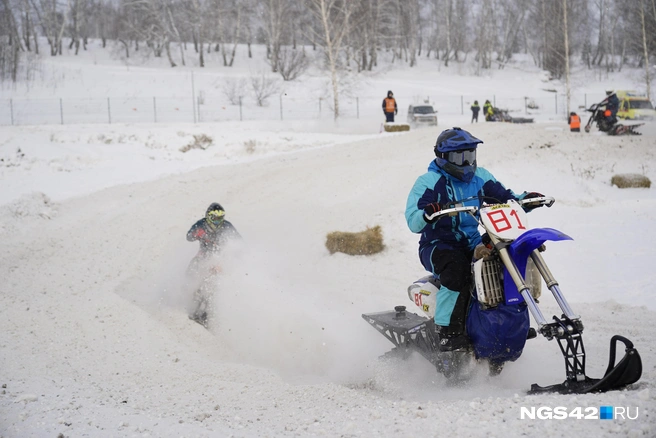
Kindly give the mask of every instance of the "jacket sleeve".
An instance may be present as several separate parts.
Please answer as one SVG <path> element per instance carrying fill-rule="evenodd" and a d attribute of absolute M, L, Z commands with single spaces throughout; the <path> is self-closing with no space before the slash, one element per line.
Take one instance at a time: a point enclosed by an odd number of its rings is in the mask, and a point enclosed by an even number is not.
<path fill-rule="evenodd" d="M 394 98 L 395 113 L 398 113 L 398 108 L 396 100 Z"/>
<path fill-rule="evenodd" d="M 383 99 L 382 103 L 382 107 L 384 113 L 386 109 L 386 99 Z"/>
<path fill-rule="evenodd" d="M 206 236 L 207 232 L 205 230 L 203 226 L 204 219 L 201 219 L 192 226 L 188 232 L 186 237 L 188 241 L 194 241 L 199 240 Z"/>
<path fill-rule="evenodd" d="M 231 238 L 237 238 L 242 239 L 242 237 L 240 234 L 232 224 L 231 222 L 225 221 L 227 235 Z"/>
<path fill-rule="evenodd" d="M 408 226 L 411 231 L 415 233 L 420 233 L 426 227 L 427 223 L 424 217 L 424 212 L 423 208 L 431 202 L 440 202 L 434 197 L 436 196 L 433 190 L 434 184 L 430 174 L 426 174 L 421 176 L 417 179 L 408 196 L 406 206 L 405 215 Z"/>
<path fill-rule="evenodd" d="M 502 202 L 505 202 L 511 199 L 518 200 L 525 196 L 526 192 L 520 195 L 518 195 L 510 189 L 508 189 L 501 183 L 487 170 L 479 168 L 482 174 L 480 175 L 485 181 L 482 188 L 481 193 L 484 196 L 488 196 L 496 199 Z"/>

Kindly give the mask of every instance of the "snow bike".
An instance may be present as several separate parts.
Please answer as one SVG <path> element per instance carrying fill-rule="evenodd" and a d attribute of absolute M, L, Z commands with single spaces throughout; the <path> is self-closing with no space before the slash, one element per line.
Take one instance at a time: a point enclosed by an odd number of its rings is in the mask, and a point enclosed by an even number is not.
<path fill-rule="evenodd" d="M 211 306 L 218 278 L 222 271 L 221 267 L 217 265 L 207 268 L 207 274 L 199 286 L 195 291 L 193 296 L 195 309 L 187 316 L 192 320 L 206 328 L 208 328 L 211 317 Z"/>
<path fill-rule="evenodd" d="M 605 105 L 598 103 L 599 104 L 594 104 L 588 109 L 586 111 L 591 113 L 590 117 L 584 128 L 585 132 L 589 133 L 593 122 L 595 123 L 600 132 L 605 132 L 609 135 L 642 135 L 635 129 L 645 124 L 641 123 L 629 125 L 625 125 L 617 123 L 617 119 L 615 117 L 610 120 L 605 116 Z"/>
<path fill-rule="evenodd" d="M 432 363 L 450 382 L 458 383 L 466 380 L 472 363 L 488 361 L 491 376 L 502 372 L 504 363 L 517 360 L 521 355 L 527 340 L 536 337 L 538 332 L 549 340 L 556 339 L 565 360 L 566 379 L 563 383 L 543 387 L 533 383 L 529 393 L 555 392 L 562 393 L 602 392 L 618 389 L 638 381 L 642 373 L 641 358 L 631 341 L 620 335 L 611 338 L 609 365 L 602 379 L 589 378 L 585 373 L 586 359 L 582 336 L 583 328 L 582 318 L 572 310 L 541 254 L 546 241 L 573 240 L 569 236 L 557 230 L 549 228 L 528 229 L 525 208 L 551 207 L 555 200 L 549 196 L 520 201 L 501 202 L 487 198 L 475 201 L 478 206 L 466 206 L 474 202 L 471 198 L 435 214 L 430 219 L 451 217 L 460 214 L 471 214 L 485 231 L 484 240 L 489 239 L 490 254 L 472 263 L 473 279 L 465 331 L 470 341 L 470 346 L 456 351 L 440 351 L 440 335 L 435 329 L 433 318 L 439 279 L 429 276 L 415 282 L 408 289 L 409 297 L 428 317 L 421 316 L 407 311 L 405 306 L 396 306 L 394 310 L 361 315 L 365 320 L 394 344 L 394 349 L 382 356 L 406 358 L 413 352 L 417 352 Z M 539 288 L 543 278 L 563 313 L 560 318 L 553 316 L 553 323 L 546 320 L 538 306 Z M 615 363 L 617 342 L 624 343 L 625 355 L 619 362 Z M 531 327 L 529 313 L 537 325 L 537 331 Z"/>
<path fill-rule="evenodd" d="M 518 124 L 529 123 L 534 123 L 534 118 L 516 117 L 510 116 L 508 110 L 492 107 L 493 114 L 487 117 L 486 116 L 486 121 L 493 122 L 505 122 Z"/>

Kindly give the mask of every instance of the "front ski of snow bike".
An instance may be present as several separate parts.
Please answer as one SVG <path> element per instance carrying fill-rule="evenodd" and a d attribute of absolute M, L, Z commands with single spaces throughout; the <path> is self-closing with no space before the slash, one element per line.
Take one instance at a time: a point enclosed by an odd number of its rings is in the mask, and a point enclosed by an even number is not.
<path fill-rule="evenodd" d="M 620 335 L 612 336 L 609 363 L 605 375 L 600 379 L 589 378 L 585 373 L 586 355 L 582 337 L 583 325 L 580 316 L 574 313 L 541 255 L 539 249 L 546 240 L 570 240 L 570 237 L 556 230 L 545 228 L 528 230 L 507 247 L 513 252 L 513 259 L 505 264 L 518 290 L 524 299 L 533 318 L 537 323 L 539 332 L 549 340 L 556 339 L 565 360 L 566 368 L 566 379 L 563 383 L 542 387 L 534 383 L 529 393 L 555 392 L 562 393 L 578 393 L 601 392 L 620 389 L 639 380 L 642 373 L 642 364 L 640 356 L 630 340 Z M 514 263 L 528 258 L 531 259 L 563 312 L 561 319 L 554 316 L 552 324 L 547 322 Z M 615 361 L 618 340 L 625 345 L 625 355 L 616 365 Z M 505 253 L 509 249 L 502 249 L 501 254 Z"/>
<path fill-rule="evenodd" d="M 585 373 L 586 358 L 582 337 L 582 324 L 578 321 L 573 321 L 563 315 L 563 319 L 554 317 L 555 323 L 549 324 L 545 331 L 550 332 L 552 337 L 557 339 L 566 363 L 566 380 L 562 383 L 543 387 L 537 384 L 532 384 L 529 394 L 535 394 L 549 392 L 556 392 L 561 394 L 603 392 L 620 389 L 636 382 L 640 379 L 642 372 L 642 366 L 641 357 L 631 341 L 621 335 L 616 335 L 611 338 L 609 361 L 604 377 L 597 379 L 588 377 Z M 618 341 L 625 345 L 625 355 L 619 362 L 615 362 Z"/>

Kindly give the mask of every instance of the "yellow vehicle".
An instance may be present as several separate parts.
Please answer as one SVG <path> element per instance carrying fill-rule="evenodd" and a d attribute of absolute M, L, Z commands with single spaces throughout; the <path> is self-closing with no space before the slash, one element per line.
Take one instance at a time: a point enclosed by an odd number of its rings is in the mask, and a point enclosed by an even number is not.
<path fill-rule="evenodd" d="M 617 113 L 618 118 L 637 120 L 648 119 L 656 119 L 656 111 L 653 106 L 652 103 L 646 95 L 631 91 L 620 90 L 615 93 L 620 101 L 619 109 Z"/>

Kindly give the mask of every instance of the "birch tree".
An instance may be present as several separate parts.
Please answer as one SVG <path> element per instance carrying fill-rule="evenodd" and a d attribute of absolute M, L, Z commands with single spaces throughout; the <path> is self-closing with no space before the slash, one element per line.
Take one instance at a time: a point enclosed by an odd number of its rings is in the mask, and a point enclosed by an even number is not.
<path fill-rule="evenodd" d="M 650 70 L 651 66 L 649 60 L 649 52 L 647 44 L 647 29 L 645 17 L 645 8 L 644 4 L 645 0 L 640 0 L 640 14 L 642 34 L 642 40 L 644 61 L 645 71 L 646 91 L 648 98 L 651 98 L 651 83 Z M 654 8 L 654 16 L 656 19 L 656 5 L 652 0 L 652 5 Z"/>
<path fill-rule="evenodd" d="M 46 38 L 50 47 L 50 52 L 51 56 L 62 55 L 62 40 L 66 24 L 66 15 L 63 10 L 63 7 L 58 4 L 57 0 L 30 0 L 33 8 L 38 18 L 42 32 Z"/>
<path fill-rule="evenodd" d="M 279 54 L 283 41 L 287 36 L 288 23 L 290 19 L 290 15 L 292 11 L 292 5 L 291 0 L 267 0 L 262 4 L 265 24 L 265 30 L 267 38 L 267 54 L 271 68 L 273 73 L 278 72 Z"/>
<path fill-rule="evenodd" d="M 566 114 L 569 115 L 570 111 L 571 94 L 570 81 L 570 75 L 569 52 L 569 45 L 567 11 L 568 9 L 567 0 L 562 0 L 563 20 L 564 50 L 565 48 L 565 67 L 566 89 Z"/>
<path fill-rule="evenodd" d="M 308 0 L 310 7 L 319 23 L 318 29 L 316 32 L 316 40 L 321 41 L 325 54 L 331 82 L 333 95 L 333 108 L 335 121 L 339 118 L 339 84 L 338 71 L 340 67 L 340 55 L 344 38 L 348 34 L 352 11 L 354 2 L 347 0 Z"/>

